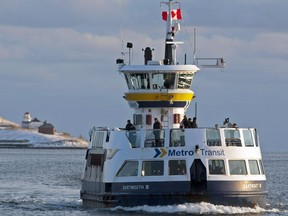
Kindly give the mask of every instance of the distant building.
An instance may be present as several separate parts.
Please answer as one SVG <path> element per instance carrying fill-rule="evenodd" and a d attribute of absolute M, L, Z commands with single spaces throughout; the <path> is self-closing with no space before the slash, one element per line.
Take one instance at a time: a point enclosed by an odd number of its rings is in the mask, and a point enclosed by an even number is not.
<path fill-rule="evenodd" d="M 31 116 L 29 112 L 25 112 L 22 122 L 22 128 L 25 128 L 29 129 L 30 127 L 29 126 L 32 119 Z"/>
<path fill-rule="evenodd" d="M 38 132 L 40 133 L 53 135 L 55 133 L 55 129 L 53 125 L 49 123 L 48 124 L 45 120 L 44 124 L 43 124 L 39 127 L 38 128 Z"/>
<path fill-rule="evenodd" d="M 31 114 L 29 112 L 25 112 L 24 115 L 22 122 L 22 128 L 31 129 L 39 130 L 38 131 L 39 133 L 48 134 L 53 134 L 55 133 L 55 129 L 54 126 L 46 121 L 44 123 L 39 120 L 38 118 L 33 118 L 32 120 Z"/>
<path fill-rule="evenodd" d="M 37 118 L 32 119 L 31 114 L 29 112 L 25 112 L 22 123 L 22 128 L 31 129 L 38 129 L 38 127 L 39 127 L 44 123 L 42 122 Z"/>
<path fill-rule="evenodd" d="M 37 129 L 44 123 L 42 122 L 37 118 L 34 118 L 34 119 L 30 121 L 29 126 L 30 129 Z"/>

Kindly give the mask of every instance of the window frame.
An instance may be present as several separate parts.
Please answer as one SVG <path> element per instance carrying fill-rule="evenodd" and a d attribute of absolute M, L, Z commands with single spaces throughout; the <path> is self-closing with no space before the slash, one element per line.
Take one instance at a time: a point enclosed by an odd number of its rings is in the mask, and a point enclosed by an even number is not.
<path fill-rule="evenodd" d="M 224 133 L 225 143 L 227 147 L 231 146 L 236 147 L 242 147 L 242 143 L 241 138 L 240 130 L 234 129 L 224 129 Z M 232 135 L 233 132 L 233 137 Z M 236 135 L 238 136 L 235 136 Z"/>
<path fill-rule="evenodd" d="M 139 90 L 150 90 L 151 87 L 150 82 L 150 78 L 149 73 L 142 71 L 144 72 L 139 72 L 129 73 L 125 74 L 126 81 L 128 86 L 128 89 Z"/>
<path fill-rule="evenodd" d="M 254 143 L 253 135 L 251 131 L 252 130 L 247 129 L 243 129 L 242 131 L 243 139 L 245 147 L 253 147 L 255 146 Z M 247 141 L 250 141 L 251 143 L 252 144 L 247 144 Z M 248 134 L 245 133 L 249 132 L 249 136 L 248 138 L 247 136 Z"/>
<path fill-rule="evenodd" d="M 163 129 L 149 129 L 145 131 L 144 143 L 144 147 L 164 147 L 165 143 L 165 130 Z M 159 136 L 159 139 L 157 139 L 158 143 L 157 144 L 155 135 Z"/>
<path fill-rule="evenodd" d="M 184 72 L 186 73 L 179 73 L 177 74 L 177 78 L 176 89 L 190 89 L 191 87 L 194 74 L 192 73 L 188 73 Z M 182 87 L 180 86 L 183 85 Z M 188 79 L 188 83 L 187 81 Z"/>
<path fill-rule="evenodd" d="M 169 147 L 184 147 L 186 145 L 185 142 L 185 130 L 181 129 L 174 128 L 170 130 L 169 137 Z M 173 132 L 177 132 L 176 131 L 178 132 L 174 134 Z M 173 134 L 173 138 L 172 136 Z"/>
<path fill-rule="evenodd" d="M 141 171 L 141 175 L 142 177 L 149 176 L 147 177 L 156 176 L 164 176 L 164 161 L 162 160 L 144 160 L 145 161 L 142 161 Z M 155 168 L 155 170 L 153 170 L 151 169 Z M 153 164 L 154 162 L 154 166 L 153 168 Z M 147 165 L 147 170 L 146 168 Z M 148 170 L 149 168 L 150 170 Z"/>
<path fill-rule="evenodd" d="M 225 167 L 225 160 L 224 159 L 210 159 L 208 160 L 208 171 L 209 171 L 209 175 L 226 175 L 226 167 Z M 218 171 L 216 172 L 216 167 L 220 167 L 217 169 Z M 216 164 L 215 163 L 219 163 L 218 166 L 216 166 Z M 215 172 L 211 172 L 211 171 L 215 171 Z M 214 162 L 214 165 L 213 165 L 213 162 Z M 219 166 L 219 165 L 222 165 L 222 166 Z M 215 168 L 212 167 L 215 166 Z M 222 172 L 221 170 L 223 170 Z M 220 173 L 219 171 L 221 171 Z M 211 164 L 210 164 L 211 161 Z M 220 170 L 220 169 L 222 169 Z M 221 162 L 221 163 L 220 163 Z M 222 164 L 221 163 L 222 163 Z"/>
<path fill-rule="evenodd" d="M 259 166 L 258 161 L 257 159 L 252 159 L 248 160 L 248 162 L 250 175 L 261 175 L 261 171 Z M 254 171 L 256 170 L 259 172 L 255 173 Z M 254 163 L 252 166 L 251 162 L 255 162 Z M 256 163 L 256 168 L 255 166 Z M 252 172 L 253 171 L 253 174 Z"/>
<path fill-rule="evenodd" d="M 168 161 L 168 174 L 169 176 L 173 176 L 186 175 L 187 173 L 187 171 L 186 160 L 181 160 L 173 159 Z M 173 164 L 174 163 L 176 164 Z"/>
<path fill-rule="evenodd" d="M 263 165 L 263 161 L 260 159 L 258 160 L 259 164 L 260 171 L 262 175 L 265 175 L 265 170 Z"/>
<path fill-rule="evenodd" d="M 133 160 L 125 160 L 119 169 L 116 175 L 118 177 L 133 177 L 138 176 L 139 170 L 139 161 Z M 137 166 L 133 167 L 137 169 L 132 170 L 133 166 L 132 167 L 130 166 L 127 167 L 126 165 L 130 163 L 136 163 Z M 123 173 L 125 170 L 125 173 L 124 174 L 120 175 L 120 174 L 123 170 Z M 123 175 L 126 173 L 128 173 L 128 175 Z M 131 171 L 129 172 L 126 171 Z M 136 174 L 135 172 L 136 170 Z"/>
<path fill-rule="evenodd" d="M 245 160 L 238 160 L 234 159 L 236 160 L 232 159 L 234 160 L 228 160 L 229 170 L 229 174 L 232 175 L 248 175 L 247 165 Z M 240 164 L 241 166 L 234 166 L 237 164 L 232 164 L 233 161 L 233 163 L 236 162 L 241 162 L 241 164 Z M 236 173 L 234 170 L 238 169 L 240 170 L 240 172 L 237 172 Z M 241 171 L 242 167 L 243 168 L 245 168 L 244 171 L 246 172 Z M 245 166 L 242 166 L 243 164 Z M 233 170 L 232 170 L 232 167 L 233 169 Z"/>
<path fill-rule="evenodd" d="M 206 145 L 209 146 L 222 146 L 221 138 L 221 134 L 219 129 L 215 128 L 209 128 L 207 129 L 206 130 Z M 209 136 L 212 134 L 208 132 L 212 132 L 213 130 L 213 134 L 212 135 L 215 135 L 214 131 L 215 132 L 217 131 L 218 138 L 217 136 L 214 140 L 213 137 L 215 136 L 211 137 L 213 136 Z"/>

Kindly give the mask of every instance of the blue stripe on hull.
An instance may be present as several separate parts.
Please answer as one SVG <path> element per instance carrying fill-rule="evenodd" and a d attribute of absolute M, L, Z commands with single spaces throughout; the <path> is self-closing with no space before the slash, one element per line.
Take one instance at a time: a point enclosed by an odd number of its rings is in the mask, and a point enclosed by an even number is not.
<path fill-rule="evenodd" d="M 100 192 L 90 190 L 89 182 L 86 186 L 82 187 L 81 196 L 84 204 L 92 203 L 95 207 L 95 203 L 101 204 L 105 207 L 117 206 L 118 205 L 124 206 L 151 205 L 166 205 L 199 202 L 207 202 L 215 204 L 238 206 L 244 206 L 253 207 L 257 204 L 261 207 L 265 207 L 267 194 L 265 181 L 213 181 L 215 182 L 208 181 L 204 188 L 203 185 L 198 187 L 192 186 L 190 182 L 147 182 L 141 183 L 137 182 L 131 183 L 113 183 L 108 187 L 104 183 L 95 186 L 95 181 L 94 184 L 94 188 L 102 188 Z"/>
<path fill-rule="evenodd" d="M 83 204 L 96 207 L 104 207 L 127 206 L 139 206 L 148 205 L 152 206 L 159 205 L 174 205 L 188 203 L 195 203 L 204 202 L 211 203 L 216 205 L 235 206 L 245 207 L 249 207 L 253 208 L 257 205 L 264 208 L 266 204 L 266 194 L 254 194 L 256 193 L 248 194 L 241 194 L 237 193 L 233 194 L 216 194 L 212 193 L 210 194 L 202 193 L 197 194 L 180 194 L 158 195 L 148 195 L 150 194 L 142 195 L 126 195 L 100 196 L 82 195 Z"/>

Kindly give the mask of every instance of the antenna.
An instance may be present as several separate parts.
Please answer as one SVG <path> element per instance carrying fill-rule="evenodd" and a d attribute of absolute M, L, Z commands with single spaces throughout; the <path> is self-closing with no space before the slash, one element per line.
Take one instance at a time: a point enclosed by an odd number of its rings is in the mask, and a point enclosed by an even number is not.
<path fill-rule="evenodd" d="M 195 102 L 195 116 L 197 119 L 197 102 Z"/>
<path fill-rule="evenodd" d="M 193 55 L 193 63 L 195 66 L 196 62 L 196 28 L 194 28 L 194 40 Z"/>
<path fill-rule="evenodd" d="M 222 68 L 222 70 L 225 66 L 225 63 L 224 58 L 197 58 L 196 55 L 196 28 L 194 28 L 194 40 L 193 57 L 193 64 L 203 68 Z M 200 62 L 204 61 L 207 63 L 205 64 L 200 64 Z"/>

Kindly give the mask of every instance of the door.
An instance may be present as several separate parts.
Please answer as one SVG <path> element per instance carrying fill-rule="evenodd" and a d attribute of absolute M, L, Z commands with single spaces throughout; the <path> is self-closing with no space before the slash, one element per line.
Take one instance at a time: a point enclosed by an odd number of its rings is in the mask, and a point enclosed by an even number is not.
<path fill-rule="evenodd" d="M 200 159 L 195 159 L 192 164 L 190 168 L 190 175 L 191 187 L 191 191 L 206 191 L 207 187 L 207 173 L 206 168 Z"/>

